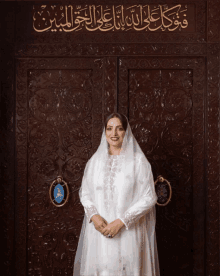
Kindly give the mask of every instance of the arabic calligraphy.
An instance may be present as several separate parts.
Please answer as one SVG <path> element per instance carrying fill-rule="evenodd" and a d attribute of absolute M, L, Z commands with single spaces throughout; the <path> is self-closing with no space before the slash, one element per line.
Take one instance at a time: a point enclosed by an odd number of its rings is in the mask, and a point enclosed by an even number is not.
<path fill-rule="evenodd" d="M 114 31 L 167 31 L 172 32 L 176 30 L 179 31 L 188 27 L 188 22 L 187 18 L 188 12 L 188 5 L 180 5 L 182 4 L 172 5 L 167 4 L 161 5 L 155 5 L 134 5 L 130 6 L 126 5 L 33 5 L 33 29 L 37 32 L 44 32 L 48 31 L 57 32 L 57 31 L 64 32 L 88 31 L 92 32 L 97 31 L 105 32 Z"/>

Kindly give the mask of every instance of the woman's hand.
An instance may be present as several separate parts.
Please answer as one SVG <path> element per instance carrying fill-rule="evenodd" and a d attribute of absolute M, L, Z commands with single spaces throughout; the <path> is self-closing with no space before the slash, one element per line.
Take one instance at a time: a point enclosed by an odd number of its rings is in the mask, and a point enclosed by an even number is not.
<path fill-rule="evenodd" d="M 101 233 L 103 233 L 103 229 L 108 225 L 108 223 L 104 218 L 97 214 L 95 215 L 93 215 L 91 219 L 93 222 L 96 230 L 100 232 Z"/>
<path fill-rule="evenodd" d="M 105 235 L 106 236 L 110 234 L 113 238 L 116 234 L 117 236 L 117 234 L 124 225 L 124 224 L 120 219 L 116 219 L 116 220 L 110 223 L 104 228 L 102 232 L 104 236 Z"/>

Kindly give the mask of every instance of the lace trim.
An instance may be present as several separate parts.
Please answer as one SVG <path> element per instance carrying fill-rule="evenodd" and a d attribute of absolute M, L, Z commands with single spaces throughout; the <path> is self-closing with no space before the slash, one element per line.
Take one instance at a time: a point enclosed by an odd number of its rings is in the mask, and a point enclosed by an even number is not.
<path fill-rule="evenodd" d="M 117 175 L 121 170 L 122 160 L 123 156 L 121 155 L 109 155 L 106 166 L 104 174 L 104 200 L 106 211 L 109 211 L 110 207 L 115 202 L 117 202 L 117 198 L 116 189 L 115 184 L 114 186 L 115 179 Z"/>
<path fill-rule="evenodd" d="M 125 225 L 127 231 L 136 221 L 137 221 L 144 215 L 149 211 L 143 210 L 145 211 L 141 212 L 139 211 L 141 210 L 133 210 L 129 211 L 126 211 L 120 218 Z M 136 161 L 134 162 L 138 162 L 137 163 L 139 167 L 143 161 L 144 162 L 142 157 L 140 158 L 137 157 L 139 156 L 135 156 Z M 141 185 L 143 185 L 144 184 L 146 180 L 144 179 L 140 179 L 138 180 L 140 184 Z M 154 206 L 153 205 L 155 204 L 155 201 L 152 200 L 152 204 L 151 203 L 148 207 L 148 210 L 150 209 L 150 205 Z M 147 190 L 143 195 L 144 197 L 146 193 L 146 197 L 147 196 L 149 192 Z"/>
<path fill-rule="evenodd" d="M 90 223 L 91 223 L 91 219 L 93 215 L 98 214 L 99 214 L 95 206 L 91 206 L 89 207 L 85 207 L 84 209 L 89 222 Z"/>
<path fill-rule="evenodd" d="M 140 210 L 133 210 L 125 212 L 123 216 L 119 218 L 124 222 L 124 223 L 126 227 L 127 231 L 131 226 L 131 225 L 135 223 L 137 221 L 143 216 L 147 214 L 150 210 L 156 203 L 156 200 L 152 200 L 148 206 L 147 205 L 147 209 L 140 212 Z"/>
<path fill-rule="evenodd" d="M 126 230 L 128 230 L 133 223 L 138 219 L 138 216 L 139 210 L 131 212 L 127 212 L 121 217 L 120 218 L 124 223 L 126 227 Z M 141 214 L 140 218 L 142 216 Z"/>

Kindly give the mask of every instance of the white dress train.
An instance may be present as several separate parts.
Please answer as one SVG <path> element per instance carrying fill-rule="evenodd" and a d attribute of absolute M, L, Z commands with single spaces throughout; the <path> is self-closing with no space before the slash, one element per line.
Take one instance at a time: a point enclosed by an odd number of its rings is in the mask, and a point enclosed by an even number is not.
<path fill-rule="evenodd" d="M 143 170 L 146 170 L 146 164 L 141 155 L 136 153 L 135 156 L 135 161 L 137 169 L 135 179 L 140 182 L 132 192 L 139 193 L 139 200 L 128 209 L 124 214 L 119 216 L 117 206 L 120 182 L 121 165 L 123 156 L 119 155 L 110 155 L 108 156 L 104 174 L 104 182 L 102 186 L 97 184 L 94 188 L 94 196 L 92 197 L 89 181 L 84 179 L 84 183 L 80 192 L 80 199 L 86 214 L 84 218 L 75 259 L 73 276 L 159 276 L 160 274 L 156 239 L 155 228 L 156 209 L 155 206 L 156 201 L 155 196 L 149 189 L 143 190 L 138 190 L 144 180 L 143 177 Z M 99 214 L 109 223 L 119 218 L 126 224 L 114 238 L 107 238 L 97 231 L 91 221 L 91 217 L 95 214 Z M 153 178 L 150 165 L 149 166 L 148 180 L 152 185 Z"/>

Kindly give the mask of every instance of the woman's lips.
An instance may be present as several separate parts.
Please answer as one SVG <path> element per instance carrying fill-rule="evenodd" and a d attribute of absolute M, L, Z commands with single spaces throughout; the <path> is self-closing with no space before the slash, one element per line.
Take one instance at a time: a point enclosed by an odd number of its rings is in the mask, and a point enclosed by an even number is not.
<path fill-rule="evenodd" d="M 116 141 L 120 138 L 111 138 L 111 140 Z"/>

